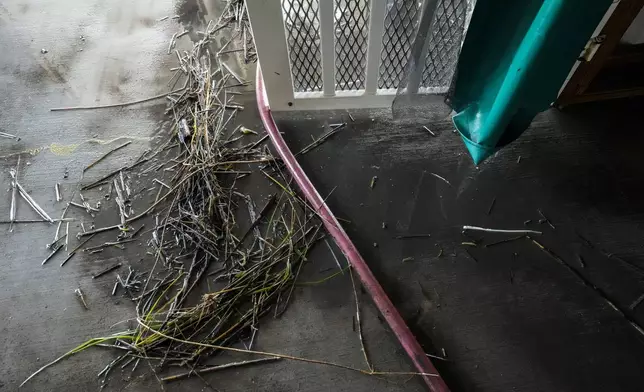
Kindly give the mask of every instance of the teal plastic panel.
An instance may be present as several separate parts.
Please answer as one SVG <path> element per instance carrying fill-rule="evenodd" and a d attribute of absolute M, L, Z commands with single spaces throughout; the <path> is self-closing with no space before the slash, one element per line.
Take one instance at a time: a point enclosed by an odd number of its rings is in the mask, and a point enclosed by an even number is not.
<path fill-rule="evenodd" d="M 516 139 L 527 129 L 536 114 L 548 108 L 555 99 L 559 90 L 575 61 L 613 0 L 527 0 L 517 1 L 477 0 L 476 5 L 459 60 L 457 74 L 453 87 L 451 106 L 456 112 L 453 121 L 474 161 L 478 164 L 500 148 Z"/>

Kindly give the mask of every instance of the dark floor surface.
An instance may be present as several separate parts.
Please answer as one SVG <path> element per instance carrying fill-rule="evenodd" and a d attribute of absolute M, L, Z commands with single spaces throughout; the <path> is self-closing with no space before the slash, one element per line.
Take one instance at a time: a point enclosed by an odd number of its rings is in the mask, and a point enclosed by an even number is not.
<path fill-rule="evenodd" d="M 643 217 L 644 169 L 641 163 L 641 112 L 643 100 L 606 102 L 570 108 L 564 113 L 552 109 L 539 116 L 519 140 L 478 167 L 473 165 L 449 120 L 423 124 L 385 120 L 376 115 L 353 113 L 354 123 L 345 112 L 279 115 L 279 124 L 294 152 L 323 132 L 320 124 L 347 121 L 347 128 L 301 159 L 303 167 L 337 215 L 352 222 L 343 225 L 428 352 L 440 355 L 444 348 L 449 361 L 435 361 L 453 391 L 638 391 L 644 380 L 644 333 L 631 323 L 644 323 L 644 305 L 628 308 L 644 291 Z M 488 247 L 484 246 L 512 235 L 461 233 L 462 224 L 508 229 L 525 227 L 544 232 L 533 238 L 550 250 L 551 256 L 527 238 Z M 394 239 L 397 235 L 430 233 L 432 238 Z M 428 125 L 438 136 L 432 137 L 419 126 Z M 554 229 L 541 219 L 538 209 L 550 220 Z M 374 189 L 369 188 L 374 175 L 378 177 Z M 432 175 L 444 176 L 451 186 Z M 475 247 L 463 243 L 476 242 Z"/>

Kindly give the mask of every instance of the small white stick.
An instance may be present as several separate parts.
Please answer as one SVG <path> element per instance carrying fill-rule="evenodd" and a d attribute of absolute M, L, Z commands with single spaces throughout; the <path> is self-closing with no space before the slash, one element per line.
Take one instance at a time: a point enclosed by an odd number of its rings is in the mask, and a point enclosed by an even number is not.
<path fill-rule="evenodd" d="M 58 202 L 60 202 L 62 199 L 60 191 L 60 187 L 59 183 L 57 183 L 55 184 L 56 200 Z"/>
<path fill-rule="evenodd" d="M 168 189 L 172 189 L 171 188 L 170 186 L 155 178 L 154 177 L 153 181 L 158 183 L 164 187 Z"/>
<path fill-rule="evenodd" d="M 15 135 L 9 134 L 10 133 L 0 132 L 0 137 L 10 138 L 14 139 L 18 139 L 19 138 Z"/>
<path fill-rule="evenodd" d="M 12 178 L 12 185 L 16 186 L 19 194 L 41 217 L 47 220 L 52 223 L 54 222 L 39 205 L 35 201 L 17 181 L 17 170 L 11 169 L 10 174 Z"/>
<path fill-rule="evenodd" d="M 13 223 L 16 219 L 16 197 L 17 189 L 16 182 L 18 178 L 18 171 L 20 163 L 20 155 L 18 155 L 18 161 L 14 170 L 13 170 L 15 174 L 12 174 L 13 179 L 11 183 L 12 190 L 12 194 L 10 210 L 10 231 L 13 232 Z"/>
<path fill-rule="evenodd" d="M 52 243 L 54 243 L 58 241 L 59 237 L 60 229 L 62 225 L 63 220 L 59 220 L 58 222 L 57 229 L 56 228 L 54 239 Z M 49 244 L 48 243 L 47 248 L 49 248 Z"/>
<path fill-rule="evenodd" d="M 82 304 L 85 309 L 85 310 L 89 310 L 89 309 L 85 300 L 84 294 L 80 288 L 76 288 L 74 292 L 78 297 Z"/>
<path fill-rule="evenodd" d="M 221 63 L 221 64 L 228 72 L 234 78 L 241 84 L 245 84 L 246 82 L 231 69 L 226 63 L 222 62 Z"/>
<path fill-rule="evenodd" d="M 449 186 L 453 186 L 452 185 L 448 180 L 441 176 L 432 172 L 428 173 L 435 177 L 443 181 L 449 185 Z"/>
<path fill-rule="evenodd" d="M 340 262 L 336 256 L 332 248 L 327 240 L 325 240 L 325 242 L 333 257 L 333 258 L 337 265 L 341 273 L 343 274 L 343 269 Z"/>
<path fill-rule="evenodd" d="M 54 222 L 50 216 L 41 208 L 22 186 L 21 184 L 17 182 L 14 177 L 14 182 L 18 189 L 19 194 L 41 217 L 47 220 L 52 223 Z"/>
<path fill-rule="evenodd" d="M 123 173 L 121 170 L 119 174 L 121 185 L 121 189 L 124 190 L 125 190 L 125 183 Z"/>
<path fill-rule="evenodd" d="M 430 130 L 427 126 L 423 126 L 423 128 L 427 131 L 433 136 L 435 137 L 436 136 L 434 132 Z"/>
<path fill-rule="evenodd" d="M 168 55 L 171 54 L 173 48 L 175 44 L 177 33 L 175 32 L 172 36 L 168 46 L 167 53 Z"/>
<path fill-rule="evenodd" d="M 426 357 L 427 356 L 431 358 L 434 358 L 440 360 L 447 361 L 449 360 L 445 358 L 440 356 L 430 354 L 426 353 Z"/>
<path fill-rule="evenodd" d="M 65 247 L 65 251 L 69 250 L 68 249 L 69 235 L 69 222 L 67 222 L 66 225 L 66 230 Z"/>
<path fill-rule="evenodd" d="M 126 217 L 124 201 L 121 189 L 120 189 L 116 178 L 113 179 L 114 188 L 117 194 L 115 201 L 119 208 L 120 217 L 121 221 L 121 225 L 126 228 Z"/>
<path fill-rule="evenodd" d="M 373 367 L 369 359 L 364 343 L 361 324 L 359 302 L 355 281 L 351 269 L 349 269 L 349 274 L 351 279 L 352 285 L 354 291 L 354 295 L 356 307 L 356 311 L 355 315 L 356 319 L 357 332 L 361 345 L 361 350 L 363 353 L 366 364 L 370 371 L 373 371 Z"/>
<path fill-rule="evenodd" d="M 473 226 L 465 225 L 464 224 L 463 229 L 464 230 L 482 231 L 487 232 L 503 233 L 514 234 L 536 234 L 540 235 L 543 233 L 540 231 L 531 230 L 513 229 L 508 230 L 502 229 L 496 229 Z"/>
<path fill-rule="evenodd" d="M 16 190 L 17 188 L 14 181 L 11 182 L 12 190 L 12 194 L 10 210 L 10 218 L 11 226 L 10 231 L 13 231 L 13 223 L 16 219 Z"/>

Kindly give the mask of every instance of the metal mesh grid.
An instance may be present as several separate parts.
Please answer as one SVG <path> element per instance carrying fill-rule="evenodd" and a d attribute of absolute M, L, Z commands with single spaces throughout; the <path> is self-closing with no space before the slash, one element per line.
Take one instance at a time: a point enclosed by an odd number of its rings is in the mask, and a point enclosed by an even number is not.
<path fill-rule="evenodd" d="M 411 49 L 416 33 L 419 16 L 420 0 L 388 0 L 386 7 L 386 14 L 384 22 L 384 32 L 382 40 L 381 62 L 379 68 L 378 88 L 393 89 L 397 89 L 405 75 L 405 66 L 410 55 Z"/>
<path fill-rule="evenodd" d="M 435 12 L 427 55 L 425 59 L 425 65 L 423 70 L 421 87 L 449 87 L 455 69 L 462 40 L 467 16 L 468 4 L 468 0 L 439 0 Z"/>
<path fill-rule="evenodd" d="M 368 24 L 370 13 L 369 0 L 335 0 L 334 20 L 335 24 L 335 48 L 336 56 L 335 60 L 336 72 L 335 76 L 336 82 L 336 90 L 357 90 L 365 88 L 366 68 L 366 57 L 368 38 Z"/>
<path fill-rule="evenodd" d="M 320 26 L 318 12 L 318 0 L 282 0 L 282 8 L 285 25 L 294 92 L 301 92 L 322 91 L 322 75 L 320 41 Z"/>

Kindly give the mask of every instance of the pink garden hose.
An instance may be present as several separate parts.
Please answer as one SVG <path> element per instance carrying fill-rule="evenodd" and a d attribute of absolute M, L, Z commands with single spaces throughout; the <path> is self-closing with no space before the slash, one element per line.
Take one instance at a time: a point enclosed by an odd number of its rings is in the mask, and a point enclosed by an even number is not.
<path fill-rule="evenodd" d="M 405 350 L 419 372 L 425 374 L 422 377 L 432 392 L 449 392 L 448 388 L 397 310 L 379 283 L 354 245 L 316 189 L 308 178 L 283 139 L 272 116 L 266 94 L 261 70 L 258 63 L 256 77 L 256 94 L 259 112 L 265 128 L 276 150 L 307 200 L 320 215 L 327 230 L 346 257 L 378 309 Z"/>

